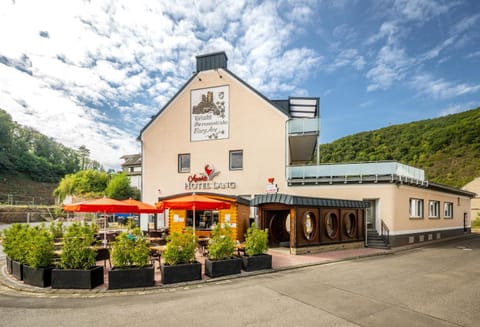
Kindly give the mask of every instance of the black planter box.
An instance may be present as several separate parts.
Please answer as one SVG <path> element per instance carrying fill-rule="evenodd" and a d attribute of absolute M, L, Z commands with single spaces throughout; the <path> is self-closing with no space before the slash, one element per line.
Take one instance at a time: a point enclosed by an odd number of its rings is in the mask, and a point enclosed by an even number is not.
<path fill-rule="evenodd" d="M 246 271 L 253 271 L 258 270 L 271 269 L 272 267 L 272 256 L 268 254 L 261 254 L 263 255 L 249 256 L 242 256 L 242 269 Z"/>
<path fill-rule="evenodd" d="M 167 284 L 183 282 L 197 280 L 202 280 L 202 274 L 201 269 L 202 265 L 198 262 L 194 262 L 196 263 L 192 263 L 173 265 L 165 265 L 163 262 L 161 265 L 161 276 L 163 284 Z"/>
<path fill-rule="evenodd" d="M 6 258 L 6 262 L 7 272 L 10 274 L 12 274 L 12 259 L 7 256 Z"/>
<path fill-rule="evenodd" d="M 221 260 L 211 260 L 207 258 L 205 261 L 205 274 L 210 277 L 217 277 L 229 275 L 237 274 L 241 273 L 242 263 L 242 259 L 239 257 L 233 257 L 233 258 Z"/>
<path fill-rule="evenodd" d="M 52 275 L 52 271 L 55 267 L 55 266 L 34 268 L 27 265 L 23 265 L 23 279 L 24 283 L 35 286 L 42 287 L 46 287 L 51 286 Z"/>
<path fill-rule="evenodd" d="M 15 278 L 19 280 L 23 280 L 23 264 L 19 262 L 12 259 L 11 262 L 11 267 L 12 274 Z"/>
<path fill-rule="evenodd" d="M 59 289 L 91 289 L 103 284 L 104 282 L 104 275 L 103 266 L 95 266 L 91 268 L 86 270 L 78 269 L 52 269 L 52 288 Z"/>
<path fill-rule="evenodd" d="M 111 289 L 138 288 L 136 287 L 150 287 L 154 285 L 154 269 L 152 265 L 145 267 L 119 268 L 112 268 L 108 273 L 108 288 Z"/>

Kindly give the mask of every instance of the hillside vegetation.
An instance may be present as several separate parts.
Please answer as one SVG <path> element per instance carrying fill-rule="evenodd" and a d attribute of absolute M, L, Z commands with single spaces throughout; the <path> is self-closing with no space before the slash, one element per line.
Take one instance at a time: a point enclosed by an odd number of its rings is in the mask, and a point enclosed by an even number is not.
<path fill-rule="evenodd" d="M 328 144 L 320 145 L 320 163 L 358 162 L 392 160 L 424 169 L 428 180 L 434 182 L 460 188 L 464 185 L 480 175 L 480 108 L 475 109 L 434 119 L 423 120 L 410 123 L 392 126 L 372 131 L 360 133 L 345 137 Z"/>
<path fill-rule="evenodd" d="M 65 175 L 74 173 L 86 168 L 104 170 L 99 163 L 89 159 L 89 151 L 85 146 L 81 146 L 78 150 L 72 149 L 65 146 L 31 128 L 23 126 L 13 121 L 10 115 L 0 108 L 0 203 L 17 204 L 50 204 L 54 202 L 53 191 L 60 181 Z"/>

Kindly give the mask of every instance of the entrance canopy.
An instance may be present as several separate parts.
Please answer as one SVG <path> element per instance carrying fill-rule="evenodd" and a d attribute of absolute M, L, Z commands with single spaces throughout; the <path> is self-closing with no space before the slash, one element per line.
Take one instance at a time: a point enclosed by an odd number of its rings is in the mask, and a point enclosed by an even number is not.
<path fill-rule="evenodd" d="M 284 194 L 277 193 L 275 194 L 267 194 L 257 195 L 251 200 L 250 204 L 253 206 L 258 206 L 263 204 L 272 203 L 276 203 L 288 205 L 293 206 L 304 206 L 327 207 L 361 208 L 367 208 L 369 205 L 369 203 L 365 201 L 350 200 L 338 199 L 318 198 L 299 196 Z"/>

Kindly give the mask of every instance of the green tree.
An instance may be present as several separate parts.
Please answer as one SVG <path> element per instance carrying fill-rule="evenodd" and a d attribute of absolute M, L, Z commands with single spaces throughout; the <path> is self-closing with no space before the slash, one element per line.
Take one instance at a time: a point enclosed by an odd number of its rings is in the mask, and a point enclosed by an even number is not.
<path fill-rule="evenodd" d="M 123 172 L 116 174 L 112 176 L 105 190 L 105 193 L 108 197 L 120 200 L 129 198 L 133 198 L 138 199 L 139 195 L 138 191 L 130 186 L 130 178 Z"/>

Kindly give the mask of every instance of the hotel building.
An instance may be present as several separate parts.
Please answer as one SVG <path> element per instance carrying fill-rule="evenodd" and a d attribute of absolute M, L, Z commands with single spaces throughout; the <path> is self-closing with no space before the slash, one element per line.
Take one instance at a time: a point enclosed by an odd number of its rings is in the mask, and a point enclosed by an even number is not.
<path fill-rule="evenodd" d="M 143 201 L 153 203 L 193 192 L 231 203 L 231 208 L 227 210 L 196 212 L 185 210 L 168 210 L 155 221 L 157 226 L 167 226 L 172 230 L 180 230 L 195 223 L 197 233 L 208 235 L 210 227 L 217 223 L 229 223 L 235 230 L 235 237 L 241 241 L 250 222 L 256 221 L 260 227 L 269 229 L 270 245 L 290 247 L 292 253 L 314 252 L 326 247 L 365 246 L 392 246 L 429 241 L 470 232 L 470 202 L 475 193 L 427 182 L 423 170 L 395 162 L 320 165 L 313 156 L 318 151 L 320 130 L 320 100 L 313 97 L 292 97 L 282 100 L 270 100 L 227 69 L 228 58 L 224 52 L 196 56 L 196 72 L 140 132 Z M 148 220 L 141 221 L 142 229 L 147 229 Z"/>

